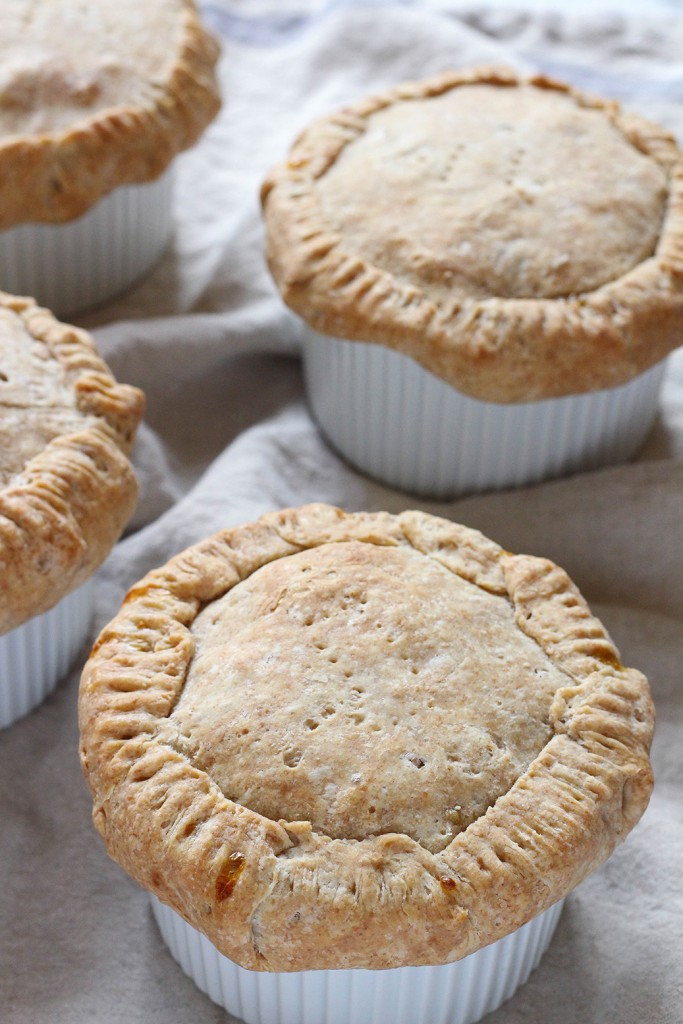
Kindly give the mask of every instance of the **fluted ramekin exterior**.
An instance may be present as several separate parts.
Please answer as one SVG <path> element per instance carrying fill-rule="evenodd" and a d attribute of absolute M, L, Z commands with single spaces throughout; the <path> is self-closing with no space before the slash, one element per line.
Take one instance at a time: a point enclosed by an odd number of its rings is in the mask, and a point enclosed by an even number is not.
<path fill-rule="evenodd" d="M 87 638 L 93 619 L 93 580 L 89 580 L 67 595 L 48 611 L 31 619 L 0 637 L 0 728 L 5 728 L 26 715 L 44 700 L 68 672 Z"/>
<path fill-rule="evenodd" d="M 153 912 L 162 935 L 176 961 L 210 999 L 247 1024 L 427 1024 L 473 1024 L 507 1000 L 526 981 L 550 943 L 561 914 L 561 901 L 511 934 L 457 962 L 442 966 L 397 968 L 381 971 L 349 969 L 284 973 L 250 972 L 221 955 L 209 941 L 169 908 L 151 896 Z"/>
<path fill-rule="evenodd" d="M 78 313 L 114 297 L 149 272 L 158 260 L 169 242 L 172 226 L 173 164 L 161 177 L 155 182 L 120 187 L 103 198 L 79 219 L 59 224 L 31 223 L 0 231 L 0 288 L 13 294 L 34 296 L 38 303 L 60 316 Z"/>
<path fill-rule="evenodd" d="M 448 499 L 471 493 L 525 485 L 625 461 L 637 451 L 654 421 L 665 365 L 663 361 L 624 385 L 603 391 L 517 404 L 483 402 L 460 393 L 404 355 L 380 345 L 346 341 L 307 331 L 304 338 L 304 363 L 308 400 L 314 417 L 331 446 L 365 474 L 391 486 L 435 499 Z"/>

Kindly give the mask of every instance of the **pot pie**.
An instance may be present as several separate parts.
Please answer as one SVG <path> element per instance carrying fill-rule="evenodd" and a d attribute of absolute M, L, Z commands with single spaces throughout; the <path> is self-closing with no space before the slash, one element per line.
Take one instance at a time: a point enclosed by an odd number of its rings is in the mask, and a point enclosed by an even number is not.
<path fill-rule="evenodd" d="M 448 964 L 496 941 L 554 905 L 609 856 L 642 815 L 653 783 L 648 753 L 653 727 L 653 709 L 645 676 L 622 665 L 613 643 L 564 572 L 546 559 L 510 554 L 474 530 L 419 512 L 347 514 L 323 504 L 266 515 L 254 523 L 223 531 L 185 551 L 132 587 L 119 613 L 99 636 L 82 676 L 79 708 L 82 766 L 94 800 L 93 820 L 112 858 L 233 961 L 258 973 Z"/>
<path fill-rule="evenodd" d="M 4 13 L 0 55 L 0 218 L 3 265 L 3 288 L 33 293 L 52 308 L 88 304 L 114 292 L 150 267 L 169 238 L 171 177 L 164 174 L 176 155 L 193 144 L 217 113 L 220 103 L 215 71 L 219 45 L 201 24 L 193 0 L 122 0 L 116 4 L 95 0 L 86 5 L 70 0 L 16 0 Z M 79 259 L 78 274 L 65 299 L 57 289 L 65 258 Z M 49 261 L 40 274 L 32 265 L 47 246 Z M 44 230 L 46 225 L 63 224 L 82 218 L 62 232 Z M 157 181 L 157 187 L 129 188 Z"/>
<path fill-rule="evenodd" d="M 62 624 L 66 636 L 20 632 L 30 619 L 36 625 L 41 617 L 89 579 L 115 543 L 132 512 L 137 498 L 137 483 L 128 457 L 143 409 L 143 395 L 138 389 L 116 382 L 86 332 L 57 321 L 49 311 L 26 299 L 0 293 L 0 561 L 4 591 L 0 607 L 0 648 L 3 668 L 0 710 L 6 701 L 22 700 L 22 663 L 28 657 L 29 673 L 25 688 L 37 685 L 30 677 L 31 658 L 38 656 L 40 671 L 49 671 L 50 654 L 44 649 L 45 665 L 32 646 L 57 645 L 56 660 L 62 664 L 61 643 L 71 643 L 77 651 L 90 623 L 87 606 L 84 630 L 75 638 L 73 623 Z"/>
<path fill-rule="evenodd" d="M 304 348 L 309 396 L 317 421 L 341 453 L 379 478 L 410 487 L 426 450 L 445 447 L 449 483 L 412 487 L 437 496 L 525 482 L 627 458 L 638 446 L 653 417 L 664 358 L 680 343 L 683 322 L 683 162 L 673 138 L 664 130 L 617 106 L 541 76 L 523 77 L 511 71 L 491 68 L 449 72 L 423 82 L 410 82 L 354 104 L 315 123 L 296 140 L 286 161 L 269 173 L 262 190 L 269 267 L 285 301 L 308 325 Z M 524 437 L 481 482 L 473 470 L 457 478 L 464 449 L 490 448 L 511 432 Z M 527 439 L 552 430 L 549 464 Z M 431 427 L 418 410 L 451 404 Z M 634 397 L 639 409 L 638 432 L 628 436 Z M 414 461 L 403 482 L 391 462 Z M 424 436 L 414 456 L 405 451 L 416 432 Z M 391 443 L 406 418 L 407 425 L 400 443 Z M 578 432 L 587 440 L 571 447 Z"/>

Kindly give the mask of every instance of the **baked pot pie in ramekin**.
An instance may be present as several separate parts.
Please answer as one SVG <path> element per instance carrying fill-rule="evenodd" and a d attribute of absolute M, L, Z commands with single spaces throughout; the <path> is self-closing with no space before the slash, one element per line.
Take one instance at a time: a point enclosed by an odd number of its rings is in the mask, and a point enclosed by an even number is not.
<path fill-rule="evenodd" d="M 0 48 L 0 287 L 13 293 L 35 295 L 39 302 L 62 314 L 80 311 L 119 293 L 152 268 L 171 237 L 172 159 L 195 141 L 220 108 L 215 69 L 219 46 L 200 23 L 193 0 L 91 0 L 87 5 L 70 0 L 16 0 L 4 10 Z"/>
<path fill-rule="evenodd" d="M 112 857 L 153 894 L 155 913 L 174 955 L 210 997 L 249 1022 L 305 1020 L 362 1024 L 378 1019 L 426 1024 L 468 1024 L 501 1003 L 526 977 L 550 940 L 563 898 L 605 859 L 638 821 L 649 799 L 652 779 L 648 755 L 654 715 L 646 678 L 621 664 L 613 643 L 564 572 L 546 559 L 508 553 L 476 531 L 419 512 L 347 514 L 323 504 L 270 514 L 251 524 L 226 530 L 183 552 L 132 588 L 119 613 L 100 635 L 82 676 L 79 708 L 82 766 L 94 799 L 94 821 Z"/>
<path fill-rule="evenodd" d="M 3 582 L 0 603 L 0 727 L 5 727 L 32 709 L 56 686 L 85 642 L 92 620 L 91 577 L 118 538 L 136 503 L 137 485 L 128 455 L 143 408 L 143 396 L 139 389 L 116 383 L 87 333 L 57 321 L 50 312 L 28 300 L 0 293 L 0 574 Z"/>
<path fill-rule="evenodd" d="M 272 171 L 262 189 L 269 266 L 286 303 L 305 321 L 304 358 L 309 401 L 316 420 L 333 446 L 360 469 L 389 484 L 436 497 L 523 484 L 624 460 L 637 450 L 653 420 L 666 355 L 680 343 L 683 329 L 683 165 L 680 152 L 667 132 L 604 101 L 542 77 L 524 78 L 505 70 L 477 69 L 406 84 L 350 106 L 314 124 L 297 139 L 286 162 Z"/>

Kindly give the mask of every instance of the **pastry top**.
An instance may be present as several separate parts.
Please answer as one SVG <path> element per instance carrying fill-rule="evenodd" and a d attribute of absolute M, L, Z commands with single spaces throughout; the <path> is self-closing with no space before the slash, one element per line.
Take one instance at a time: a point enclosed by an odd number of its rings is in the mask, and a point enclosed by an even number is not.
<path fill-rule="evenodd" d="M 592 291 L 622 275 L 653 254 L 662 228 L 668 195 L 666 169 L 637 149 L 600 110 L 579 106 L 570 95 L 521 83 L 514 89 L 483 83 L 452 89 L 428 100 L 406 100 L 377 111 L 365 132 L 344 149 L 315 184 L 323 212 L 348 245 L 366 261 L 421 289 L 428 289 L 440 304 L 497 296 L 503 298 L 551 298 Z"/>
<path fill-rule="evenodd" d="M 128 456 L 143 409 L 143 394 L 136 388 L 117 384 L 87 333 L 59 322 L 49 312 L 32 301 L 0 293 L 0 570 L 3 580 L 3 597 L 0 606 L 0 634 L 49 608 L 89 576 L 109 552 L 133 510 L 137 495 L 137 485 Z"/>
<path fill-rule="evenodd" d="M 94 820 L 112 856 L 139 881 L 207 935 L 220 951 L 247 968 L 278 971 L 346 967 L 378 968 L 451 962 L 505 935 L 557 901 L 603 861 L 640 818 L 653 785 L 648 756 L 654 717 L 646 679 L 622 665 L 614 645 L 563 571 L 543 559 L 508 553 L 475 531 L 419 512 L 350 514 L 319 504 L 265 516 L 255 523 L 224 531 L 177 556 L 131 589 L 119 614 L 100 635 L 83 673 L 79 706 L 82 766 L 94 797 Z"/>
<path fill-rule="evenodd" d="M 406 353 L 462 391 L 492 401 L 523 401 L 620 385 L 662 358 L 679 343 L 683 319 L 683 222 L 681 153 L 663 129 L 548 79 L 483 69 L 408 84 L 339 112 L 309 128 L 294 145 L 287 163 L 273 170 L 263 187 L 270 267 L 286 301 L 314 328 L 339 337 L 384 343 Z"/>
<path fill-rule="evenodd" d="M 432 852 L 440 850 L 506 792 L 550 738 L 548 711 L 554 692 L 568 682 L 537 645 L 517 628 L 509 602 L 464 580 L 410 548 L 387 548 L 352 541 L 324 545 L 266 565 L 201 612 L 192 626 L 195 651 L 182 694 L 170 717 L 195 765 L 206 771 L 228 797 L 272 819 L 308 820 L 314 830 L 334 838 L 355 839 L 392 832 L 407 834 Z M 225 722 L 235 723 L 236 729 L 225 735 Z"/>
<path fill-rule="evenodd" d="M 114 4 L 101 0 L 83 4 L 70 0 L 12 0 L 4 14 L 0 47 L 0 228 L 28 221 L 63 221 L 79 216 L 100 197 L 120 185 L 156 179 L 179 151 L 192 144 L 217 112 L 220 103 L 215 76 L 218 45 L 200 23 L 193 0 L 122 0 Z"/>

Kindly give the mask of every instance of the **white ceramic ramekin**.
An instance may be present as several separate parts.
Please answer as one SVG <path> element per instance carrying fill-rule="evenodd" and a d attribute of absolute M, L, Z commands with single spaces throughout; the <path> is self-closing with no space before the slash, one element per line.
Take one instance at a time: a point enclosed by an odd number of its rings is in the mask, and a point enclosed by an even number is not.
<path fill-rule="evenodd" d="M 528 978 L 549 945 L 561 913 L 563 900 L 513 933 L 455 963 L 443 966 L 398 968 L 380 971 L 359 970 L 313 971 L 274 974 L 244 970 L 220 954 L 210 942 L 173 911 L 152 896 L 152 908 L 161 933 L 176 961 L 210 999 L 249 1024 L 473 1024 L 507 1000 Z"/>
<path fill-rule="evenodd" d="M 525 485 L 625 461 L 640 447 L 657 413 L 659 388 L 665 371 L 665 360 L 623 386 L 591 393 L 518 404 L 502 404 L 480 401 L 462 394 L 402 354 L 381 345 L 346 341 L 306 331 L 304 338 L 304 365 L 308 399 L 313 415 L 329 443 L 352 464 L 378 481 L 427 497 L 446 499 L 469 493 Z"/>
<path fill-rule="evenodd" d="M 61 224 L 24 224 L 0 232 L 0 288 L 13 294 L 33 296 L 39 304 L 48 307 L 57 315 L 72 314 L 85 310 L 117 295 L 151 270 L 168 244 L 172 226 L 173 165 L 155 182 L 121 187 L 104 197 L 80 218 Z"/>
<path fill-rule="evenodd" d="M 31 619 L 0 637 L 0 728 L 5 728 L 25 715 L 45 699 L 69 670 L 87 638 L 92 623 L 93 613 L 92 578 L 67 595 L 48 611 Z"/>

